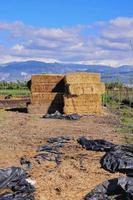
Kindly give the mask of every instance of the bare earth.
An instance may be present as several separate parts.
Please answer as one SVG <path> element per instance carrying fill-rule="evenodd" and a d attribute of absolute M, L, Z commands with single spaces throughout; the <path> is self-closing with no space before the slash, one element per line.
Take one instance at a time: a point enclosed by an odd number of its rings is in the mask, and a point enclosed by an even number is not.
<path fill-rule="evenodd" d="M 114 127 L 117 126 L 117 119 L 113 115 L 108 114 L 101 116 L 90 116 L 81 118 L 79 121 L 53 120 L 55 119 L 43 119 L 37 115 L 33 115 L 22 113 L 7 111 L 0 110 L 0 139 L 1 143 L 0 148 L 0 168 L 14 166 L 20 166 L 20 158 L 25 155 L 32 163 L 32 168 L 29 172 L 31 179 L 36 181 L 35 188 L 36 186 L 36 198 L 43 200 L 82 200 L 85 195 L 98 184 L 108 179 L 119 176 L 119 174 L 111 174 L 100 167 L 100 159 L 103 154 L 98 152 L 87 151 L 80 146 L 75 140 L 80 136 L 85 136 L 91 139 L 105 139 L 112 142 L 117 143 L 122 143 L 122 138 L 115 132 Z M 62 136 L 60 135 L 66 136 L 65 135 L 73 137 L 73 140 L 69 143 L 62 149 L 63 155 L 61 164 L 56 168 L 54 163 L 46 161 L 42 161 L 41 164 L 37 163 L 33 158 L 36 154 L 36 150 L 39 145 L 45 144 L 48 137 L 55 136 Z"/>

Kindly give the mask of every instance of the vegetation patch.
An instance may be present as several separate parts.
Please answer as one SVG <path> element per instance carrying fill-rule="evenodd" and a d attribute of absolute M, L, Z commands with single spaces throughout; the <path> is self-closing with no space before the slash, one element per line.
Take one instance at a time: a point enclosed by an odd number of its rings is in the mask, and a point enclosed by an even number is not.
<path fill-rule="evenodd" d="M 111 83 L 106 85 L 106 92 L 103 96 L 102 101 L 103 99 L 103 105 L 107 107 L 110 111 L 111 112 L 118 116 L 119 122 L 120 120 L 119 126 L 117 126 L 116 131 L 121 134 L 123 134 L 124 139 L 126 143 L 132 143 L 133 141 L 133 102 L 133 89 L 131 88 L 129 88 L 117 83 Z"/>
<path fill-rule="evenodd" d="M 6 95 L 19 96 L 30 96 L 30 91 L 27 89 L 4 89 L 0 90 L 0 95 Z"/>
<path fill-rule="evenodd" d="M 0 84 L 0 95 L 5 95 L 20 96 L 29 96 L 30 94 L 30 90 L 29 92 L 28 86 L 26 81 L 20 82 L 22 81 L 11 82 L 1 81 Z"/>

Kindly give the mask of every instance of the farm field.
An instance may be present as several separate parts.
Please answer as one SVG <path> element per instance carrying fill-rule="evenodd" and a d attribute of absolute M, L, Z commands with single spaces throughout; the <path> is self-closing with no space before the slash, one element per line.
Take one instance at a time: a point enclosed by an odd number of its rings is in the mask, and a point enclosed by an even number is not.
<path fill-rule="evenodd" d="M 100 161 L 101 158 L 104 153 L 92 151 L 88 151 L 84 149 L 77 143 L 77 139 L 82 136 L 84 136 L 90 139 L 103 139 L 118 144 L 129 143 L 127 144 L 133 143 L 133 115 L 132 100 L 124 101 L 127 95 L 120 97 L 120 92 L 116 90 L 115 95 L 112 91 L 107 93 L 103 97 L 103 114 L 99 116 L 92 115 L 88 116 L 83 116 L 80 120 L 76 121 L 49 119 L 45 119 L 40 115 L 26 113 L 26 109 L 22 103 L 20 108 L 10 109 L 0 109 L 0 138 L 1 142 L 0 155 L 0 168 L 4 168 L 12 166 L 21 167 L 20 161 L 22 157 L 26 157 L 27 160 L 31 162 L 31 169 L 28 169 L 28 173 L 30 177 L 35 183 L 36 192 L 34 197 L 38 200 L 70 200 L 74 199 L 78 200 L 82 200 L 87 193 L 97 185 L 106 180 L 120 176 L 119 173 L 112 174 L 101 168 Z M 47 143 L 49 137 L 68 136 L 72 139 L 61 149 L 62 156 L 60 165 L 56 166 L 55 162 L 43 160 L 36 160 L 37 151 L 38 147 Z M 3 100 L 8 102 L 9 107 L 16 105 L 12 103 L 23 100 L 29 101 L 30 99 L 22 89 L 20 93 L 18 89 L 12 89 L 12 93 L 11 99 Z M 8 89 L 6 95 L 11 93 Z M 122 103 L 125 101 L 126 104 Z"/>
<path fill-rule="evenodd" d="M 6 95 L 19 96 L 30 96 L 30 91 L 27 89 L 19 89 L 21 90 L 17 89 L 0 89 L 0 95 Z"/>
<path fill-rule="evenodd" d="M 32 169 L 27 172 L 31 175 L 31 179 L 36 181 L 36 199 L 54 200 L 55 199 L 60 200 L 62 199 L 69 200 L 73 199 L 80 200 L 93 188 L 99 183 L 111 178 L 119 176 L 119 173 L 112 174 L 102 169 L 100 165 L 100 159 L 103 154 L 104 153 L 98 152 L 87 151 L 80 146 L 77 142 L 77 138 L 81 136 L 85 136 L 91 139 L 104 139 L 116 143 L 121 143 L 125 142 L 125 136 L 116 132 L 116 127 L 118 127 L 119 121 L 116 115 L 111 114 L 106 111 L 102 116 L 89 116 L 83 117 L 78 121 L 57 120 L 51 119 L 44 119 L 40 117 L 42 116 L 24 113 L 5 111 L 1 109 L 0 112 L 0 139 L 1 143 L 0 154 L 0 168 L 4 167 L 13 166 L 20 166 L 20 157 L 26 156 L 28 160 L 30 160 L 32 164 Z M 56 169 L 54 163 L 47 161 L 36 162 L 33 157 L 36 155 L 36 150 L 38 146 L 45 144 L 47 139 L 50 137 L 63 136 L 69 136 L 73 139 L 69 142 L 71 143 L 66 144 L 62 150 L 63 155 L 61 163 Z"/>
<path fill-rule="evenodd" d="M 13 0 L 1 1 L 0 8 L 0 102 L 0 200 L 133 200 L 133 0 L 122 1 L 74 0 L 38 0 L 21 1 Z"/>

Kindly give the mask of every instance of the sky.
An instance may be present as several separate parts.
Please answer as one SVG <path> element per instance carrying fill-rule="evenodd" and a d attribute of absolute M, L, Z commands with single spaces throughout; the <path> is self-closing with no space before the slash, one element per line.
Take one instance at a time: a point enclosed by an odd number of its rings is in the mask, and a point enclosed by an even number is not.
<path fill-rule="evenodd" d="M 84 64 L 97 64 L 110 65 L 116 67 L 122 65 L 133 65 L 133 0 L 0 0 L 0 63 L 5 63 L 17 61 L 36 60 L 47 62 L 79 63 Z"/>

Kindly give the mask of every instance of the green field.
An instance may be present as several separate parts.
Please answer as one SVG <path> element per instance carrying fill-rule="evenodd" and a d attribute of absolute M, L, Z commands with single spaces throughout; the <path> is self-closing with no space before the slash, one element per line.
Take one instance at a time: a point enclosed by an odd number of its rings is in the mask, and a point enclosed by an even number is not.
<path fill-rule="evenodd" d="M 30 96 L 30 91 L 27 89 L 0 89 L 0 95 L 6 95 L 19 96 Z"/>
<path fill-rule="evenodd" d="M 124 136 L 124 142 L 129 143 L 133 143 L 133 94 L 132 90 L 131 92 L 127 94 L 114 91 L 110 91 L 103 95 L 102 101 L 103 99 L 103 105 L 107 107 L 110 112 L 114 114 L 118 117 L 120 123 L 119 124 L 116 128 L 116 131 Z"/>

